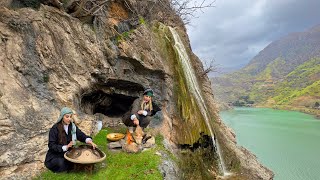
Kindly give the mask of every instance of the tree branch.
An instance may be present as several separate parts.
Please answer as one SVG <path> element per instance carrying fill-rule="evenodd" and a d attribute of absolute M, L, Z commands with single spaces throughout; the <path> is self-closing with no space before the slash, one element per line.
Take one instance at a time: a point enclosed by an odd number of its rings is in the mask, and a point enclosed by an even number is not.
<path fill-rule="evenodd" d="M 204 65 L 205 63 L 204 72 L 202 73 L 202 77 L 206 76 L 205 75 L 210 73 L 211 72 L 218 72 L 218 69 L 219 65 L 215 63 L 215 60 L 213 59 L 211 60 L 209 66 L 208 64 L 205 60 Z"/>
<path fill-rule="evenodd" d="M 181 18 L 185 24 L 189 24 L 191 20 L 191 18 L 196 18 L 195 13 L 200 10 L 201 11 L 203 12 L 203 9 L 214 7 L 215 0 L 202 0 L 200 3 L 196 3 L 199 1 L 189 0 L 171 0 L 171 5 L 175 10 L 176 12 Z M 192 3 L 193 1 L 193 5 L 189 5 Z"/>

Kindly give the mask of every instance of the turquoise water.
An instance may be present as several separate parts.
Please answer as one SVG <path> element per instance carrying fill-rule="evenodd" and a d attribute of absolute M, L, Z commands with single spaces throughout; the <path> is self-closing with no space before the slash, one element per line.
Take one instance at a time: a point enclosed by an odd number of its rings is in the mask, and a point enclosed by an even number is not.
<path fill-rule="evenodd" d="M 276 110 L 264 108 L 234 108 L 236 109 L 221 112 L 220 115 L 224 122 L 235 131 L 238 144 L 245 147 L 257 156 L 259 161 L 275 173 L 275 180 L 320 180 L 320 120 L 310 115 L 292 111 Z"/>

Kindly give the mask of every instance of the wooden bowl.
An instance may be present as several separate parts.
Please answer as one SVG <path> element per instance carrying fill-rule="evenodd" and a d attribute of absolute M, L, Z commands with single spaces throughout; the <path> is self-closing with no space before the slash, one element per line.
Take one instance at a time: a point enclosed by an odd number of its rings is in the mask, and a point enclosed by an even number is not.
<path fill-rule="evenodd" d="M 119 133 L 110 133 L 108 134 L 107 135 L 107 139 L 110 141 L 117 141 L 124 138 L 125 136 L 125 134 Z"/>

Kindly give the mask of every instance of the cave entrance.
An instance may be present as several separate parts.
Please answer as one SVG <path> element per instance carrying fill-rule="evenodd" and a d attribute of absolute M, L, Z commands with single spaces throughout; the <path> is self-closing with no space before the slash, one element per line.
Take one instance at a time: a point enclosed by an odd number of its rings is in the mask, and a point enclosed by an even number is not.
<path fill-rule="evenodd" d="M 93 114 L 100 113 L 105 115 L 109 117 L 120 117 L 129 110 L 129 109 L 136 97 L 127 96 L 120 94 L 108 94 L 100 90 L 99 90 L 92 92 L 83 96 L 82 101 L 82 106 L 87 114 Z"/>
<path fill-rule="evenodd" d="M 81 98 L 80 104 L 81 108 L 85 113 L 93 115 L 97 113 L 105 114 L 103 115 L 114 118 L 121 118 L 123 114 L 130 110 L 130 107 L 135 99 L 139 97 L 139 95 L 144 88 L 140 84 L 124 81 L 109 80 L 108 84 L 101 85 L 97 85 L 93 88 L 85 93 L 82 93 Z"/>

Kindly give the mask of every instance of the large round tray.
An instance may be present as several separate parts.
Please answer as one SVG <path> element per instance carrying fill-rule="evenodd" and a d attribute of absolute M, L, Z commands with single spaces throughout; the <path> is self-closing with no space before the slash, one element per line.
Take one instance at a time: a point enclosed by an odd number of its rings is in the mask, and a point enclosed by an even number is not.
<path fill-rule="evenodd" d="M 71 149 L 73 150 L 67 151 L 64 155 L 65 159 L 66 159 L 71 162 L 75 163 L 84 164 L 92 164 L 102 162 L 106 157 L 105 153 L 100 150 L 97 148 L 93 149 L 92 146 L 86 145 L 79 145 L 81 146 Z"/>

